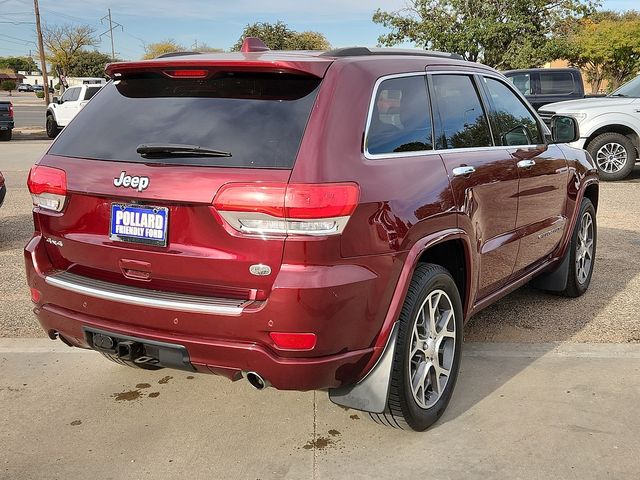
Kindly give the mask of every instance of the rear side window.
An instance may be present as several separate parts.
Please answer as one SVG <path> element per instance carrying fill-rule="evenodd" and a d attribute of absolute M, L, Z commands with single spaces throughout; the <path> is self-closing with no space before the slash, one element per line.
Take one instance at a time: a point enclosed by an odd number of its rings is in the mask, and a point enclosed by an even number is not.
<path fill-rule="evenodd" d="M 90 100 L 99 90 L 101 88 L 97 87 L 87 87 L 84 96 L 83 100 L 84 98 L 85 102 L 86 100 Z"/>
<path fill-rule="evenodd" d="M 367 136 L 367 152 L 374 155 L 429 150 L 433 149 L 432 134 L 432 124 L 425 75 L 389 79 L 381 82 L 376 93 Z"/>
<path fill-rule="evenodd" d="M 531 77 L 529 73 L 519 73 L 521 74 L 516 74 L 508 76 L 508 80 L 524 95 L 532 95 L 531 86 Z"/>
<path fill-rule="evenodd" d="M 573 93 L 575 86 L 573 76 L 570 72 L 541 72 L 539 73 L 540 83 L 540 93 L 544 95 L 547 94 L 568 94 Z"/>
<path fill-rule="evenodd" d="M 70 123 L 52 146 L 50 153 L 65 156 L 128 162 L 258 168 L 292 168 L 320 83 L 320 79 L 301 75 L 243 72 L 221 72 L 208 79 L 175 79 L 153 73 L 140 74 L 109 83 L 78 113 L 79 120 Z M 140 144 L 171 144 L 192 145 L 231 153 L 231 157 L 217 157 L 188 154 L 144 158 L 135 151 Z"/>
<path fill-rule="evenodd" d="M 496 140 L 502 146 L 527 145 L 533 145 L 542 143 L 542 139 L 536 119 L 518 97 L 506 85 L 499 81 L 491 78 L 483 78 L 496 111 L 491 115 L 493 129 L 496 136 Z"/>
<path fill-rule="evenodd" d="M 473 81 L 469 76 L 461 75 L 432 75 L 434 112 L 437 111 L 436 148 L 441 149 L 463 148 L 492 146 L 491 134 L 486 116 Z"/>

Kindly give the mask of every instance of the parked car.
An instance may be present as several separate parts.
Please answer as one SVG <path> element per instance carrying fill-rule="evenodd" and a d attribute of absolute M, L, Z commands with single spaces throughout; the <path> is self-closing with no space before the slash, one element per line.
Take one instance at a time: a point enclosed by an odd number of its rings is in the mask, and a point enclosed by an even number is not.
<path fill-rule="evenodd" d="M 533 68 L 507 71 L 503 73 L 527 99 L 536 110 L 549 103 L 585 98 L 584 85 L 580 70 L 573 68 Z M 599 95 L 586 95 L 590 97 Z"/>
<path fill-rule="evenodd" d="M 46 113 L 46 131 L 49 138 L 55 138 L 62 127 L 66 126 L 99 90 L 103 85 L 88 84 L 70 87 L 64 93 L 61 98 L 53 97 L 53 101 L 48 105 Z"/>
<path fill-rule="evenodd" d="M 259 390 L 269 385 L 284 390 L 328 389 L 332 402 L 371 413 L 380 423 L 423 431 L 440 417 L 451 398 L 460 365 L 464 324 L 472 315 L 528 281 L 573 298 L 588 289 L 595 259 L 598 174 L 588 153 L 564 144 L 577 139 L 575 118 L 555 116 L 551 132 L 506 78 L 491 68 L 437 52 L 352 48 L 320 52 L 270 52 L 258 39 L 246 39 L 241 54 L 199 54 L 109 65 L 107 72 L 115 81 L 108 83 L 68 125 L 28 176 L 34 204 L 35 232 L 25 249 L 28 282 L 38 319 L 48 335 L 75 347 L 95 349 L 117 363 L 148 369 L 167 367 L 244 379 Z"/>
<path fill-rule="evenodd" d="M 6 189 L 5 180 L 2 174 L 2 172 L 0 172 L 0 207 L 3 205 L 6 194 Z"/>
<path fill-rule="evenodd" d="M 20 83 L 17 88 L 18 92 L 33 92 L 34 90 L 32 85 L 25 83 Z"/>
<path fill-rule="evenodd" d="M 42 92 L 44 91 L 44 87 L 41 85 L 35 85 L 32 87 L 34 92 Z"/>
<path fill-rule="evenodd" d="M 579 100 L 546 105 L 539 113 L 549 123 L 554 115 L 571 115 L 578 121 L 580 128 L 580 138 L 573 146 L 586 149 L 594 159 L 599 170 L 601 179 L 611 181 L 624 179 L 630 174 L 639 158 L 640 146 L 640 76 L 637 76 L 606 97 Z"/>
<path fill-rule="evenodd" d="M 10 101 L 6 101 L 0 100 L 0 141 L 7 141 L 11 140 L 12 136 L 12 131 L 14 127 L 14 112 L 12 103 Z"/>

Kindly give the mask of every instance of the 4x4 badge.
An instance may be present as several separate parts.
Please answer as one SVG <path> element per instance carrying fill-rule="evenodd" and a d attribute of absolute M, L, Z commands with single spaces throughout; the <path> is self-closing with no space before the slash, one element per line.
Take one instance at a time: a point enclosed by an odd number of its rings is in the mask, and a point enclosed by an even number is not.
<path fill-rule="evenodd" d="M 148 187 L 150 182 L 148 177 L 142 176 L 131 176 L 126 174 L 126 171 L 122 171 L 119 177 L 114 178 L 113 184 L 117 187 L 133 188 L 137 188 L 140 193 Z"/>

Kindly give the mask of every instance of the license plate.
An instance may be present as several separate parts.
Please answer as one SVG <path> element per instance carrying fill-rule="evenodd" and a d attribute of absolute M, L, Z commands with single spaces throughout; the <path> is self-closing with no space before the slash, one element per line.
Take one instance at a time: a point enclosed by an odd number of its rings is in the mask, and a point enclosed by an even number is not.
<path fill-rule="evenodd" d="M 165 247 L 167 244 L 167 229 L 169 217 L 168 207 L 159 207 L 135 205 L 119 204 L 115 203 L 111 205 L 110 239 L 118 241 Z"/>

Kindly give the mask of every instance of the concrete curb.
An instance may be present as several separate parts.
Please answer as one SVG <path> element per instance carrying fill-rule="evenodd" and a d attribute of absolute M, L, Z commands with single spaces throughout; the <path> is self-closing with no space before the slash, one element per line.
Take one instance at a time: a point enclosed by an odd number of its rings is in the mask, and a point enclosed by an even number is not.
<path fill-rule="evenodd" d="M 39 128 L 13 128 L 13 140 L 49 140 L 45 129 Z"/>

